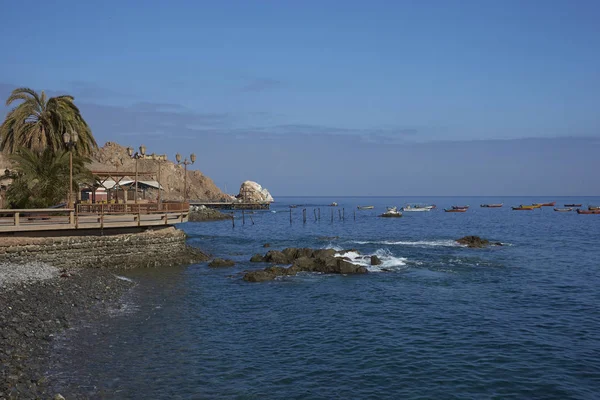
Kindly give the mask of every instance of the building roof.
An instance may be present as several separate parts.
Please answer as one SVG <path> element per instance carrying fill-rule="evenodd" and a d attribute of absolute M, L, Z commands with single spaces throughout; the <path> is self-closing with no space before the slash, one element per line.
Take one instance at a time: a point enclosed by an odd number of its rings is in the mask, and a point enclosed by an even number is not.
<path fill-rule="evenodd" d="M 103 182 L 99 182 L 100 185 L 105 188 L 108 189 L 127 187 L 127 188 L 135 186 L 135 180 L 123 180 L 118 183 L 110 179 Z M 144 186 L 164 190 L 164 187 L 157 182 L 159 181 L 151 180 L 138 180 L 138 187 L 142 187 Z"/>

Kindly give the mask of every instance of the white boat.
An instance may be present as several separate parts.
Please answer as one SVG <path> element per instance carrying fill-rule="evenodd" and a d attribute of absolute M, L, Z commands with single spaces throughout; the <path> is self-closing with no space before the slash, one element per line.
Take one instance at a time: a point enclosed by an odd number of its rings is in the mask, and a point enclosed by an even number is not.
<path fill-rule="evenodd" d="M 379 216 L 382 217 L 402 217 L 402 212 L 398 211 L 397 208 L 398 207 L 387 207 L 387 211 Z"/>
<path fill-rule="evenodd" d="M 374 209 L 374 206 L 357 206 L 357 209 L 361 210 L 365 210 Z"/>
<path fill-rule="evenodd" d="M 430 211 L 435 207 L 433 206 L 414 206 L 408 205 L 404 207 L 403 206 L 402 211 L 407 212 L 421 212 Z"/>

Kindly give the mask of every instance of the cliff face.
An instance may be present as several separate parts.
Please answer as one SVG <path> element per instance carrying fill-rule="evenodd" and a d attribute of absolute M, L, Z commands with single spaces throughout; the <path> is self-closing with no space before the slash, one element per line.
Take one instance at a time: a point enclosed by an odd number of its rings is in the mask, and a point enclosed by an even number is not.
<path fill-rule="evenodd" d="M 0 153 L 0 175 L 2 175 L 5 169 L 10 167 L 10 164 L 8 160 L 8 156 L 7 156 L 1 152 Z"/>
<path fill-rule="evenodd" d="M 158 171 L 160 162 L 161 176 L 160 182 L 163 187 L 162 200 L 183 200 L 184 168 L 169 160 L 161 162 L 152 159 L 150 155 L 146 154 L 146 158 L 138 160 L 138 181 L 157 180 Z M 108 142 L 92 155 L 91 171 L 135 172 L 135 159 L 130 158 L 125 147 L 113 142 Z M 199 200 L 224 201 L 231 201 L 231 197 L 225 194 L 216 186 L 212 180 L 197 170 L 189 170 L 193 166 L 188 165 L 187 176 L 188 199 Z M 142 175 L 141 172 L 148 172 L 148 175 Z M 128 177 L 134 180 L 134 175 Z"/>

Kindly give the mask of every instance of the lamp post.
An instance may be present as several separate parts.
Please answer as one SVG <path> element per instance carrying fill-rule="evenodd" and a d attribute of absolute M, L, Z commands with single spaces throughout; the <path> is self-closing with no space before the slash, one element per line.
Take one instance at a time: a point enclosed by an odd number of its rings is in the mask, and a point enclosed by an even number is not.
<path fill-rule="evenodd" d="M 72 151 L 76 144 L 78 140 L 78 133 L 74 131 L 70 133 L 66 132 L 63 135 L 63 140 L 65 145 L 69 152 L 69 189 L 68 208 L 73 208 L 73 195 L 72 191 L 73 185 L 73 151 Z"/>
<path fill-rule="evenodd" d="M 179 165 L 183 164 L 184 166 L 184 202 L 187 201 L 187 165 L 191 165 L 195 162 L 196 158 L 195 154 L 193 152 L 190 156 L 190 162 L 186 157 L 184 161 L 181 161 L 181 156 L 178 152 L 176 155 L 176 160 Z"/>
<path fill-rule="evenodd" d="M 157 205 L 159 210 L 160 210 L 161 200 L 161 193 L 162 189 L 161 182 L 161 163 L 167 160 L 167 156 L 165 154 L 161 155 L 158 155 L 153 153 L 152 156 L 153 160 L 157 161 L 158 163 L 158 177 L 157 175 L 159 189 L 158 187 L 158 196 Z"/>
<path fill-rule="evenodd" d="M 139 152 L 133 153 L 133 148 L 129 147 L 127 149 L 128 154 L 130 157 L 135 159 L 135 190 L 134 203 L 137 204 L 138 202 L 138 159 L 143 158 L 144 158 L 146 151 L 146 147 L 142 144 L 139 148 Z"/>

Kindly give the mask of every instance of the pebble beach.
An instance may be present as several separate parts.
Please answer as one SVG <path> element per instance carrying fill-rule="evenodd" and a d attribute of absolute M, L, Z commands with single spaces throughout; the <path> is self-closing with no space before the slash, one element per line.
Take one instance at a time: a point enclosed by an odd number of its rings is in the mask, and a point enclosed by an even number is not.
<path fill-rule="evenodd" d="M 62 332 L 80 323 L 92 320 L 112 309 L 117 309 L 121 306 L 118 299 L 135 284 L 120 278 L 112 272 L 104 269 L 80 269 L 60 270 L 49 265 L 38 263 L 20 265 L 4 263 L 0 266 L 0 399 L 32 399 L 61 398 L 52 388 L 52 376 L 48 376 L 49 364 L 49 356 L 53 340 Z"/>

